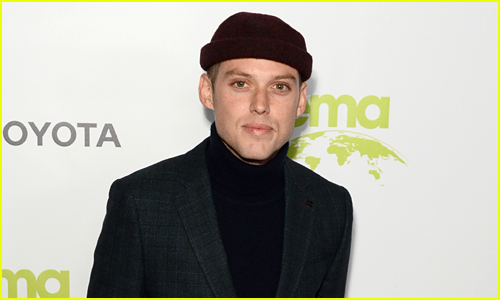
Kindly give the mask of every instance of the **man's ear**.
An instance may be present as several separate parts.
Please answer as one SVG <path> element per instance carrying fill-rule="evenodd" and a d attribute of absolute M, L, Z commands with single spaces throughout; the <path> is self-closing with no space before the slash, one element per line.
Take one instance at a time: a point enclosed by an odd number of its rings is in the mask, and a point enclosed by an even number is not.
<path fill-rule="evenodd" d="M 202 74 L 200 78 L 199 87 L 199 97 L 200 101 L 205 107 L 209 109 L 214 110 L 213 93 L 212 84 L 210 78 L 206 75 L 208 74 Z"/>
<path fill-rule="evenodd" d="M 305 110 L 307 102 L 307 83 L 303 82 L 300 88 L 299 93 L 298 105 L 297 108 L 296 117 L 300 116 Z"/>

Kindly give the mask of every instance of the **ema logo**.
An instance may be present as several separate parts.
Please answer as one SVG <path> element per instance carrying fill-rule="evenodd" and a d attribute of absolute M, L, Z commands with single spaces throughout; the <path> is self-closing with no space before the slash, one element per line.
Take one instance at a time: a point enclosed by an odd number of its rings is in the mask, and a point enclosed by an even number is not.
<path fill-rule="evenodd" d="M 24 144 L 28 136 L 28 131 L 25 125 L 18 121 L 10 121 L 3 127 L 3 136 L 5 141 L 10 145 L 17 146 Z M 65 147 L 72 145 L 75 141 L 77 137 L 77 132 L 74 126 L 66 122 L 59 122 L 52 129 L 52 139 L 58 146 Z M 121 146 L 114 128 L 112 124 L 105 123 L 102 129 L 96 147 L 102 147 L 104 142 L 113 142 L 116 148 Z M 29 125 L 37 138 L 37 146 L 43 146 L 43 138 L 50 126 L 51 122 L 46 122 L 41 128 L 33 122 L 28 122 Z M 84 136 L 84 147 L 90 147 L 90 135 L 91 129 L 97 127 L 97 123 L 77 123 L 77 128 L 83 128 Z M 14 134 L 10 132 L 14 130 Z"/>
<path fill-rule="evenodd" d="M 7 282 L 8 293 L 7 294 L 8 298 L 18 298 L 18 279 L 23 278 L 26 282 L 27 291 L 26 293 L 28 298 L 36 298 L 38 296 L 42 298 L 69 298 L 70 293 L 69 286 L 69 271 L 46 270 L 39 274 L 38 278 L 29 270 L 23 269 L 14 274 L 11 270 L 6 269 L 2 269 L 2 278 L 6 278 Z M 55 292 L 51 292 L 47 291 L 47 282 L 51 279 L 55 279 L 59 284 L 59 290 Z"/>
<path fill-rule="evenodd" d="M 378 127 L 383 128 L 388 128 L 389 116 L 389 97 L 378 98 L 377 96 L 369 96 L 365 97 L 357 104 L 354 98 L 348 95 L 343 95 L 336 99 L 331 95 L 326 94 L 321 96 L 315 95 L 310 95 L 310 103 L 306 102 L 306 108 L 303 114 L 296 119 L 295 126 L 296 127 L 303 125 L 309 118 L 310 120 L 309 127 L 319 127 L 319 109 L 321 104 L 326 104 L 328 107 L 328 127 L 337 127 L 338 108 L 341 103 L 347 106 L 347 127 L 356 127 L 356 120 L 363 128 L 373 129 Z M 380 113 L 377 119 L 373 120 L 368 119 L 366 115 L 366 111 L 369 105 L 376 105 L 379 109 Z"/>
<path fill-rule="evenodd" d="M 407 166 L 408 162 L 400 153 L 385 143 L 373 137 L 352 131 L 340 130 L 323 130 L 298 136 L 290 141 L 288 156 L 313 170 L 323 173 L 329 172 L 332 168 L 343 167 L 335 169 L 337 173 L 342 173 L 341 169 L 348 165 L 358 167 L 374 180 L 379 182 L 385 169 L 392 169 L 401 165 Z M 338 107 L 344 104 L 347 108 L 346 126 L 353 128 L 358 124 L 367 129 L 381 128 L 385 129 L 389 128 L 389 117 L 390 97 L 365 96 L 357 103 L 353 96 L 343 95 L 337 98 L 327 94 L 320 96 L 312 94 L 303 114 L 296 119 L 295 127 L 301 127 L 309 120 L 309 128 L 319 127 L 320 106 L 328 106 L 328 128 L 338 127 Z M 371 119 L 367 117 L 367 110 L 369 106 L 376 106 L 379 112 L 378 117 Z"/>

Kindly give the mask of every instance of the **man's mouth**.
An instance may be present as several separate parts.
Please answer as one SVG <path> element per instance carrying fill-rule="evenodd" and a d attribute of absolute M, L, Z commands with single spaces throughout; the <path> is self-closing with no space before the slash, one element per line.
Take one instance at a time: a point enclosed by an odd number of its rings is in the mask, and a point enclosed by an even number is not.
<path fill-rule="evenodd" d="M 253 135 L 260 136 L 262 136 L 270 133 L 274 131 L 274 129 L 268 125 L 256 123 L 249 123 L 242 126 L 245 131 Z"/>

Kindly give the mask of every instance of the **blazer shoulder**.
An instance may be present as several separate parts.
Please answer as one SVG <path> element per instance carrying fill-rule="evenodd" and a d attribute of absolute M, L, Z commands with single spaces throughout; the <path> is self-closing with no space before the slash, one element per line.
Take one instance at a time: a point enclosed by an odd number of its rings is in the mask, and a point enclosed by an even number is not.
<path fill-rule="evenodd" d="M 314 194 L 316 197 L 334 199 L 337 203 L 340 198 L 344 200 L 346 205 L 352 207 L 352 203 L 350 195 L 346 188 L 330 181 L 315 172 L 296 162 L 289 158 L 286 159 L 285 166 L 286 174 L 288 174 L 297 186 L 298 185 L 306 194 Z"/>
<path fill-rule="evenodd" d="M 192 174 L 200 173 L 200 169 L 206 168 L 205 155 L 205 150 L 208 139 L 203 141 L 194 148 L 186 153 L 178 156 L 166 159 L 136 171 L 115 181 L 111 188 L 116 188 L 121 190 L 126 193 L 131 192 L 135 189 L 143 189 L 149 186 L 170 185 L 189 185 L 189 179 L 193 180 Z"/>
<path fill-rule="evenodd" d="M 285 167 L 288 172 L 292 175 L 295 180 L 300 181 L 302 186 L 310 186 L 318 188 L 325 187 L 342 190 L 347 190 L 343 186 L 339 185 L 328 180 L 315 172 L 296 162 L 289 158 L 287 158 L 285 163 Z"/>

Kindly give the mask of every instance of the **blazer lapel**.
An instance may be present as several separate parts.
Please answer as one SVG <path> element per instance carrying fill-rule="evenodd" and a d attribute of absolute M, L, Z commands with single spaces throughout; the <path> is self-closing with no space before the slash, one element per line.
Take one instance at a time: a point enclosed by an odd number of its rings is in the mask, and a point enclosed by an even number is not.
<path fill-rule="evenodd" d="M 296 289 L 298 287 L 301 274 L 306 262 L 308 250 L 314 226 L 314 219 L 315 211 L 314 204 L 307 196 L 303 185 L 307 183 L 297 178 L 296 166 L 287 159 L 285 166 L 285 195 L 286 201 L 285 216 L 284 239 L 282 266 L 281 274 L 277 293 L 277 297 L 281 298 L 288 297 L 293 297 Z"/>
<path fill-rule="evenodd" d="M 178 181 L 182 186 L 176 195 L 175 200 L 179 214 L 197 258 L 209 285 L 213 292 L 215 297 L 236 297 L 227 261 L 227 257 L 225 252 L 217 222 L 217 216 L 213 202 L 209 176 L 206 165 L 205 158 L 205 151 L 207 140 L 206 140 L 184 156 L 185 164 L 183 169 L 179 171 Z"/>

